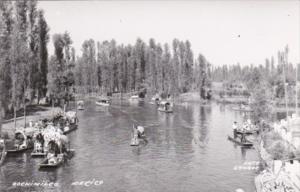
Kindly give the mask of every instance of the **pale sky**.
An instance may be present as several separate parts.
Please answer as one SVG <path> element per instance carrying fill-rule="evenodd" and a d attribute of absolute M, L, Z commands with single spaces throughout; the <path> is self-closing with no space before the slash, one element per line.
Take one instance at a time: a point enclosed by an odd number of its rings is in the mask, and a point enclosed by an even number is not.
<path fill-rule="evenodd" d="M 50 28 L 51 40 L 54 33 L 62 33 L 67 30 L 70 34 L 77 54 L 82 54 L 80 52 L 83 41 L 91 38 L 97 41 L 101 41 L 114 39 L 120 44 L 134 44 L 138 36 L 148 44 L 150 38 L 153 37 L 159 43 L 171 43 L 174 38 L 190 41 L 195 56 L 201 53 L 214 65 L 235 64 L 238 62 L 242 65 L 256 64 L 264 64 L 265 58 L 273 56 L 277 61 L 277 54 L 278 50 L 283 50 L 288 43 L 290 51 L 289 61 L 293 63 L 299 63 L 300 46 L 300 1 L 280 1 L 276 0 L 262 1 L 255 0 L 255 1 L 240 0 L 230 1 L 202 1 L 197 1 L 42 1 L 38 3 L 40 8 L 44 9 L 46 19 Z M 51 56 L 53 53 L 53 45 L 51 41 L 49 46 Z"/>

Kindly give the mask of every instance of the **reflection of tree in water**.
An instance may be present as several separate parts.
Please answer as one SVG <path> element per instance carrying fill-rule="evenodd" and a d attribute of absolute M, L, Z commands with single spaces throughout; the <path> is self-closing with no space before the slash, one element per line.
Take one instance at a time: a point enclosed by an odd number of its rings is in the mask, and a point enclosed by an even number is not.
<path fill-rule="evenodd" d="M 223 104 L 219 104 L 219 108 L 220 112 L 225 112 L 225 105 Z"/>
<path fill-rule="evenodd" d="M 242 160 L 245 160 L 246 158 L 246 151 L 247 149 L 243 147 L 239 147 L 241 148 Z"/>
<path fill-rule="evenodd" d="M 200 131 L 199 129 L 200 133 L 199 139 L 202 143 L 206 143 L 208 138 L 208 136 L 207 138 L 209 130 L 208 128 L 209 124 L 208 122 L 207 115 L 210 115 L 211 113 L 211 108 L 206 108 L 202 106 L 200 106 Z"/>
<path fill-rule="evenodd" d="M 182 109 L 182 111 L 180 111 L 176 112 L 176 116 L 174 119 L 173 128 L 174 132 L 173 137 L 174 135 L 175 147 L 176 154 L 188 154 L 192 153 L 193 149 L 192 148 L 193 132 L 192 134 L 193 127 L 191 126 L 191 122 L 193 122 L 193 114 L 191 108 L 186 108 L 188 109 Z"/>

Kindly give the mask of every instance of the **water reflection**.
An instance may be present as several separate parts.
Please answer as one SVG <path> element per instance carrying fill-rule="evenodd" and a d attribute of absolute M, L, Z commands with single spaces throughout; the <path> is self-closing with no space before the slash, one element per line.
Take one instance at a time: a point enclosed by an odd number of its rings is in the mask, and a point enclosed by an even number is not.
<path fill-rule="evenodd" d="M 0 168 L 0 190 L 18 191 L 22 188 L 11 188 L 12 182 L 17 180 L 24 181 L 38 181 L 59 182 L 59 187 L 49 189 L 36 187 L 25 189 L 40 191 L 128 191 L 133 192 L 146 191 L 170 191 L 174 192 L 181 191 L 232 191 L 240 187 L 248 191 L 254 191 L 253 177 L 255 173 L 251 171 L 241 173 L 233 170 L 234 166 L 248 160 L 258 160 L 256 151 L 242 148 L 227 140 L 227 135 L 232 134 L 231 125 L 234 120 L 242 121 L 242 116 L 226 108 L 222 105 L 213 104 L 204 106 L 197 104 L 190 104 L 185 107 L 175 106 L 173 115 L 156 111 L 156 106 L 141 102 L 133 103 L 126 101 L 113 101 L 113 106 L 103 109 L 92 102 L 86 102 L 85 110 L 78 112 L 80 121 L 79 129 L 75 132 L 70 134 L 71 147 L 76 150 L 76 155 L 68 163 L 56 170 L 44 172 L 38 170 L 38 164 L 42 159 L 33 159 L 27 154 L 8 159 L 4 166 Z M 129 146 L 133 122 L 144 126 L 148 142 L 143 143 L 137 147 Z M 72 182 L 94 179 L 103 180 L 104 184 L 100 186 L 83 187 L 70 185 Z"/>

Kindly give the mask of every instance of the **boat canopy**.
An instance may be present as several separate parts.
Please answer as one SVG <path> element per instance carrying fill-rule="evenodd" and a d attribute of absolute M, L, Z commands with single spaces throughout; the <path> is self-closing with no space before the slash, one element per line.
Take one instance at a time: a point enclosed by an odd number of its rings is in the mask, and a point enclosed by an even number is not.
<path fill-rule="evenodd" d="M 140 97 L 138 95 L 134 95 L 130 97 L 133 99 L 136 99 Z"/>
<path fill-rule="evenodd" d="M 18 129 L 15 133 L 15 138 L 18 139 L 22 139 L 26 140 L 27 138 L 27 137 L 23 131 L 18 131 Z"/>
<path fill-rule="evenodd" d="M 168 101 L 162 101 L 161 100 L 160 105 L 171 105 L 172 103 Z"/>
<path fill-rule="evenodd" d="M 83 102 L 85 101 L 81 100 L 77 102 L 77 105 L 83 105 L 85 103 Z"/>
<path fill-rule="evenodd" d="M 76 118 L 77 113 L 74 111 L 67 111 L 69 112 L 65 112 L 67 113 L 65 114 L 68 119 L 72 119 Z"/>
<path fill-rule="evenodd" d="M 109 103 L 110 100 L 108 99 L 99 99 L 98 102 L 105 103 Z"/>

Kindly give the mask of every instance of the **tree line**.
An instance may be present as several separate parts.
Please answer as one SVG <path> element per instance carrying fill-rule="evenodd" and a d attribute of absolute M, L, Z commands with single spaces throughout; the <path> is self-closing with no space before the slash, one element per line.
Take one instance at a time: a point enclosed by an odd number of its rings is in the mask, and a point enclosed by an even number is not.
<path fill-rule="evenodd" d="M 92 39 L 84 41 L 81 48 L 82 54 L 76 58 L 74 48 L 70 48 L 72 43 L 69 33 L 54 35 L 53 39 L 55 50 L 55 55 L 50 58 L 49 69 L 49 86 L 53 97 L 59 97 L 59 94 L 65 98 L 69 97 L 70 92 L 75 89 L 77 93 L 82 93 L 86 94 L 91 93 L 105 94 L 110 93 L 126 93 L 143 91 L 152 94 L 158 93 L 164 95 L 178 95 L 178 94 L 196 90 L 202 91 L 203 98 L 205 98 L 205 93 L 210 85 L 210 73 L 211 65 L 201 53 L 195 61 L 190 41 L 182 41 L 174 39 L 171 46 L 166 43 L 162 45 L 151 38 L 148 44 L 139 38 L 134 45 L 130 45 L 117 44 L 116 40 L 97 42 Z"/>
<path fill-rule="evenodd" d="M 244 85 L 247 90 L 252 101 L 251 106 L 254 111 L 254 119 L 261 119 L 270 117 L 271 113 L 273 107 L 280 105 L 292 106 L 293 107 L 295 106 L 296 96 L 296 69 L 300 75 L 300 66 L 297 67 L 288 61 L 288 56 L 289 50 L 287 45 L 284 50 L 278 51 L 277 56 L 277 64 L 273 56 L 269 59 L 267 58 L 264 65 L 261 64 L 257 66 L 249 65 L 251 66 L 242 66 L 239 64 L 227 66 L 227 65 L 212 68 L 212 81 L 220 81 L 224 82 L 229 85 L 239 83 Z M 300 79 L 298 74 L 298 82 Z M 298 94 L 298 100 L 300 97 Z"/>
<path fill-rule="evenodd" d="M 0 106 L 2 115 L 12 111 L 15 111 L 26 104 L 26 102 L 36 99 L 38 100 L 46 95 L 47 91 L 48 58 L 47 44 L 49 40 L 49 28 L 45 19 L 43 10 L 37 9 L 37 0 L 21 0 L 19 1 L 0 1 L 0 75 Z"/>

